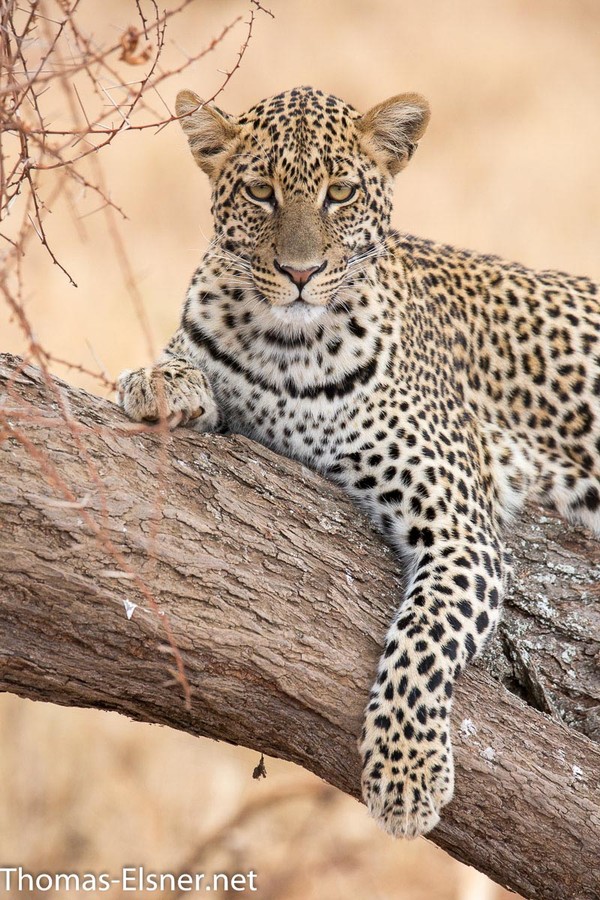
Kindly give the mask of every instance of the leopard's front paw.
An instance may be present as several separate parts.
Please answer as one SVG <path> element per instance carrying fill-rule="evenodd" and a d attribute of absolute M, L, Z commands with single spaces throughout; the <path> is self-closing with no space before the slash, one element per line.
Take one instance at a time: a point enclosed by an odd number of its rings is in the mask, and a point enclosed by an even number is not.
<path fill-rule="evenodd" d="M 197 431 L 208 432 L 219 430 L 222 424 L 220 414 L 208 378 L 201 370 L 184 360 L 174 359 L 153 367 L 123 372 L 117 380 L 117 401 L 129 417 L 138 422 L 154 422 L 165 419 L 171 428 L 185 424 Z"/>
<path fill-rule="evenodd" d="M 422 729 L 404 718 L 403 713 L 392 706 L 379 703 L 376 710 L 368 708 L 360 748 L 363 760 L 362 789 L 364 799 L 370 813 L 383 830 L 395 837 L 415 838 L 432 830 L 439 821 L 441 809 L 452 799 L 454 783 L 453 759 L 448 730 L 439 723 L 437 728 Z"/>

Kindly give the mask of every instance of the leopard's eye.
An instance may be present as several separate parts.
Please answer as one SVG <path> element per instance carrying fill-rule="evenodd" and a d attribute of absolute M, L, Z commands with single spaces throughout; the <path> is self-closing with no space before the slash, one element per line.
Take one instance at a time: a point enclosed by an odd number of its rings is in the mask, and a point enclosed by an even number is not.
<path fill-rule="evenodd" d="M 264 202 L 272 199 L 274 194 L 273 187 L 267 183 L 254 183 L 246 186 L 246 191 L 252 199 Z"/>
<path fill-rule="evenodd" d="M 357 189 L 356 187 L 349 184 L 339 183 L 333 183 L 328 187 L 327 196 L 328 200 L 337 203 L 345 202 L 353 198 L 356 193 Z"/>

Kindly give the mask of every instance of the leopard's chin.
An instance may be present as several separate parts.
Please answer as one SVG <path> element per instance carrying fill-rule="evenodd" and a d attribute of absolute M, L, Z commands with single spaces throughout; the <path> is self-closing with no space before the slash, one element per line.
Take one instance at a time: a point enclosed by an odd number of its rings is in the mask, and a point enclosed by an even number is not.
<path fill-rule="evenodd" d="M 326 306 L 310 304 L 300 299 L 298 299 L 284 306 L 271 306 L 271 313 L 278 322 L 285 325 L 300 326 L 312 324 L 322 317 L 326 310 Z"/>

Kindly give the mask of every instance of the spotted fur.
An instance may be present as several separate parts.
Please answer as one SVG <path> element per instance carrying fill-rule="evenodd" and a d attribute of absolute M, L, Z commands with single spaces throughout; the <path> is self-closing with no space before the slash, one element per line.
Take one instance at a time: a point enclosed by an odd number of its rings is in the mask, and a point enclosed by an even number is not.
<path fill-rule="evenodd" d="M 395 232 L 390 227 L 392 176 L 407 164 L 428 122 L 427 104 L 417 94 L 394 97 L 362 116 L 340 99 L 303 87 L 261 102 L 237 119 L 203 105 L 190 91 L 180 94 L 177 107 L 195 159 L 212 179 L 215 235 L 189 287 L 180 327 L 155 368 L 125 373 L 120 379 L 120 403 L 134 419 L 156 418 L 161 409 L 201 431 L 223 427 L 248 436 L 302 462 L 338 483 L 369 515 L 408 564 L 408 588 L 389 632 L 366 712 L 361 742 L 364 797 L 373 815 L 391 834 L 412 837 L 432 829 L 454 789 L 449 723 L 454 680 L 480 650 L 497 623 L 511 568 L 502 540 L 502 527 L 528 496 L 553 504 L 565 517 L 600 532 L 600 312 L 597 286 L 587 279 L 540 271 Z"/>

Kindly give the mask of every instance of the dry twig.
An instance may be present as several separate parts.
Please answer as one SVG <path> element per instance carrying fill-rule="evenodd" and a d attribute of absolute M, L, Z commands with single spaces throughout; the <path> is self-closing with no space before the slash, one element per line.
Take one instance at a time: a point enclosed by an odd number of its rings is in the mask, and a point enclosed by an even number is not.
<path fill-rule="evenodd" d="M 103 388 L 114 389 L 114 384 L 104 371 L 94 371 L 78 362 L 64 361 L 40 344 L 25 308 L 26 253 L 37 238 L 52 263 L 60 268 L 72 286 L 76 287 L 68 265 L 57 257 L 47 230 L 47 215 L 63 197 L 78 228 L 87 214 L 84 201 L 74 199 L 73 188 L 82 189 L 100 204 L 91 212 L 104 214 L 114 250 L 151 357 L 154 353 L 150 324 L 118 224 L 123 211 L 112 198 L 102 166 L 102 151 L 127 131 L 161 128 L 178 117 L 154 109 L 156 98 L 167 108 L 157 88 L 215 50 L 244 17 L 238 15 L 197 52 L 170 68 L 162 68 L 161 60 L 170 22 L 189 13 L 193 0 L 183 0 L 161 12 L 155 0 L 129 0 L 131 16 L 142 24 L 126 26 L 117 41 L 99 47 L 81 24 L 79 0 L 33 0 L 26 9 L 15 0 L 4 0 L 0 15 L 0 218 L 4 245 L 0 270 L 0 293 L 26 341 L 27 361 L 36 362 L 56 400 L 57 426 L 68 429 L 85 463 L 89 479 L 100 499 L 100 509 L 94 513 L 84 504 L 42 448 L 36 447 L 27 436 L 27 425 L 40 419 L 34 408 L 12 409 L 12 389 L 22 367 L 8 382 L 0 418 L 0 440 L 12 437 L 33 458 L 62 503 L 80 507 L 81 517 L 123 575 L 132 580 L 158 618 L 166 636 L 173 681 L 181 688 L 186 707 L 190 706 L 190 686 L 167 617 L 163 615 L 148 584 L 148 578 L 133 570 L 106 534 L 106 501 L 102 477 L 65 399 L 50 375 L 54 364 L 94 377 Z M 245 35 L 236 58 L 213 97 L 223 90 L 240 66 L 251 39 L 255 18 L 260 12 L 273 15 L 256 0 L 249 0 Z M 152 566 L 163 491 L 158 490 L 149 517 L 148 555 Z M 161 438 L 160 465 L 165 472 L 169 437 L 167 423 L 155 426 Z M 141 71 L 139 78 L 130 81 L 132 66 Z M 58 122 L 51 121 L 59 108 Z"/>

